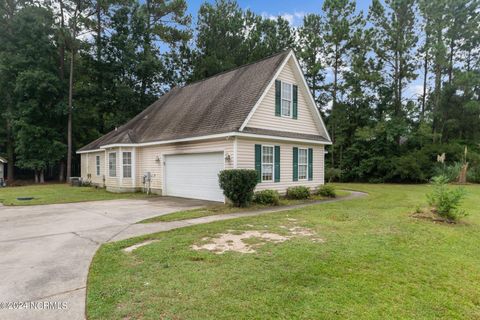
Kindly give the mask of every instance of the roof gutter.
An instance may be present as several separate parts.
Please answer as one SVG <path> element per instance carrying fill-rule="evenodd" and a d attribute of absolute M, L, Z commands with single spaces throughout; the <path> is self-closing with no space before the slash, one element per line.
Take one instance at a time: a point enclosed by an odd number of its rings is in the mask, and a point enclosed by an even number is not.
<path fill-rule="evenodd" d="M 129 143 L 123 143 L 103 145 L 99 149 L 87 150 L 82 150 L 75 152 L 78 154 L 90 153 L 95 152 L 102 152 L 106 149 L 120 147 L 144 147 L 161 145 L 184 142 L 188 142 L 233 137 L 242 137 L 258 139 L 266 139 L 278 141 L 283 141 L 304 143 L 308 144 L 323 145 L 330 145 L 333 143 L 322 141 L 305 139 L 284 137 L 268 135 L 250 133 L 238 132 L 230 132 L 226 133 L 201 136 L 197 137 L 159 141 L 140 143 L 133 144 Z"/>

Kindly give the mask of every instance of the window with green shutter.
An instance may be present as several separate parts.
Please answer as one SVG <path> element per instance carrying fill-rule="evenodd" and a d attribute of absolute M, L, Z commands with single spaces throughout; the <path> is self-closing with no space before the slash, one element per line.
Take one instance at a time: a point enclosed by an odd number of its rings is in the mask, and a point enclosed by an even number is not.
<path fill-rule="evenodd" d="M 298 149 L 297 147 L 293 147 L 293 181 L 298 181 Z"/>
<path fill-rule="evenodd" d="M 275 156 L 274 154 L 275 168 L 274 181 L 276 182 L 280 182 L 280 146 L 275 146 Z"/>

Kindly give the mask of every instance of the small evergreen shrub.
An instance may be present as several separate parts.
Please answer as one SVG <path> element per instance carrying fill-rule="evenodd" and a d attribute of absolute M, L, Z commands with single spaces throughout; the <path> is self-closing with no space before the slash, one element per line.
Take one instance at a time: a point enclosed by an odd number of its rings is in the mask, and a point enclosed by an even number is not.
<path fill-rule="evenodd" d="M 255 193 L 253 200 L 253 202 L 258 204 L 265 205 L 272 205 L 276 206 L 280 204 L 280 198 L 279 193 L 275 190 L 263 190 Z"/>
<path fill-rule="evenodd" d="M 255 188 L 257 184 L 257 173 L 255 170 L 235 169 L 229 170 L 224 170 L 219 173 L 219 182 L 220 186 L 223 190 L 224 195 L 232 202 L 234 206 L 240 207 L 244 207 L 248 205 L 251 201 L 253 197 Z"/>
<path fill-rule="evenodd" d="M 478 166 L 470 168 L 468 171 L 467 176 L 467 181 L 473 183 L 480 183 L 480 165 L 478 165 Z"/>
<path fill-rule="evenodd" d="M 342 170 L 338 168 L 328 168 L 325 172 L 325 177 L 328 182 L 333 182 L 340 181 L 341 176 L 342 174 Z"/>
<path fill-rule="evenodd" d="M 442 217 L 451 220 L 455 221 L 462 217 L 467 215 L 464 211 L 459 209 L 460 204 L 466 195 L 466 191 L 462 188 L 457 188 L 453 189 L 448 187 L 449 178 L 445 176 L 438 176 L 433 178 L 432 179 L 433 191 L 427 195 L 428 202 L 434 209 L 437 214 Z"/>
<path fill-rule="evenodd" d="M 330 185 L 322 185 L 318 188 L 317 193 L 317 194 L 324 197 L 335 198 L 336 196 L 336 191 L 334 186 Z"/>
<path fill-rule="evenodd" d="M 310 190 L 308 187 L 304 186 L 296 186 L 294 187 L 290 187 L 287 189 L 286 196 L 287 199 L 297 200 L 308 199 L 310 196 Z"/>

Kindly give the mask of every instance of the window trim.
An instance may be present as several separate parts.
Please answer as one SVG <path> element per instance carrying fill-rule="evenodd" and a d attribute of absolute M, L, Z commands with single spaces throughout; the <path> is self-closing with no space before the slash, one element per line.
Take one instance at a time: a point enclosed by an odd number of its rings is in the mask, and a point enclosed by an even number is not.
<path fill-rule="evenodd" d="M 95 158 L 96 175 L 97 177 L 101 175 L 101 164 L 100 155 L 96 155 Z"/>
<path fill-rule="evenodd" d="M 108 176 L 112 178 L 118 177 L 117 176 L 117 152 L 115 151 L 111 152 L 108 152 Z M 115 166 L 113 167 L 116 174 L 112 175 L 111 174 L 112 169 L 111 171 L 110 155 L 113 154 L 115 155 Z"/>
<path fill-rule="evenodd" d="M 308 167 L 309 165 L 309 161 L 308 148 L 298 147 L 298 161 L 297 165 L 298 169 L 298 178 L 299 182 L 301 180 L 303 181 L 308 180 L 309 176 Z M 300 161 L 300 152 L 301 150 L 305 150 L 306 152 L 306 162 L 301 164 Z M 300 178 L 300 166 L 305 166 L 306 168 L 306 173 L 305 178 Z"/>
<path fill-rule="evenodd" d="M 286 118 L 292 118 L 293 120 L 293 83 L 288 82 L 284 81 L 280 81 L 281 85 L 280 96 L 280 116 Z M 283 112 L 283 103 L 282 105 L 283 100 L 289 101 L 290 103 L 290 110 L 289 114 L 291 115 L 284 115 Z M 283 90 L 283 85 L 285 84 L 290 86 L 290 95 L 289 99 L 285 98 L 284 99 Z"/>
<path fill-rule="evenodd" d="M 273 145 L 263 145 L 262 143 L 261 148 L 261 182 L 274 182 L 275 180 L 275 149 Z M 272 167 L 272 178 L 269 180 L 265 180 L 263 175 L 264 171 L 263 169 L 264 163 L 263 158 L 264 154 L 264 147 L 271 148 L 272 150 L 272 163 L 265 163 L 267 165 L 271 165 Z"/>
<path fill-rule="evenodd" d="M 132 172 L 133 167 L 132 162 L 132 152 L 130 151 L 122 151 L 122 178 L 131 179 L 133 175 L 133 170 Z M 125 154 L 130 154 L 130 162 L 129 164 L 125 164 Z M 130 167 L 130 176 L 128 177 L 125 176 L 125 167 Z"/>

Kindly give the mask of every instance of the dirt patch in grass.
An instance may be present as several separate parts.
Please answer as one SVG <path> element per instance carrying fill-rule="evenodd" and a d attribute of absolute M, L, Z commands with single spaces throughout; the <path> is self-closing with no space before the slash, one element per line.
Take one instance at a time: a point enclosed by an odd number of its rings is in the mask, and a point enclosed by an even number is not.
<path fill-rule="evenodd" d="M 441 217 L 435 211 L 431 209 L 426 209 L 424 210 L 415 212 L 410 215 L 412 218 L 424 220 L 434 222 L 432 223 L 453 224 L 457 224 L 460 222 Z"/>
<path fill-rule="evenodd" d="M 279 226 L 287 232 L 284 235 L 264 230 L 253 230 L 245 231 L 229 230 L 225 233 L 218 234 L 216 237 L 206 237 L 201 239 L 202 243 L 192 245 L 192 249 L 197 251 L 202 250 L 207 250 L 218 254 L 222 254 L 228 251 L 232 251 L 242 253 L 255 253 L 256 249 L 269 242 L 272 243 L 281 243 L 296 237 L 310 237 L 313 242 L 324 242 L 324 240 L 316 237 L 316 233 L 311 229 L 298 226 L 283 226 Z"/>

